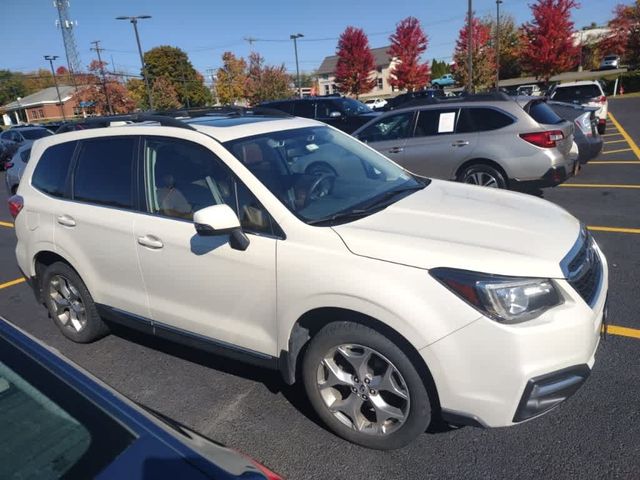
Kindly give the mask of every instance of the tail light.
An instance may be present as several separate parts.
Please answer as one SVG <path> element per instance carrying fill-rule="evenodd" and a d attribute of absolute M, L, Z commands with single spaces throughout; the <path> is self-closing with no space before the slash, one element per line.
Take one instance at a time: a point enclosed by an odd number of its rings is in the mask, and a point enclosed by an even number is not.
<path fill-rule="evenodd" d="M 605 96 L 600 96 L 598 100 L 599 103 L 603 104 L 607 102 L 607 97 Z"/>
<path fill-rule="evenodd" d="M 563 132 L 559 130 L 553 130 L 551 131 L 539 132 L 520 134 L 520 137 L 524 140 L 532 144 L 542 148 L 555 148 L 557 145 L 557 141 L 563 140 L 565 137 Z"/>
<path fill-rule="evenodd" d="M 11 162 L 6 162 L 5 165 L 5 170 L 9 169 L 9 168 L 13 167 L 14 164 Z"/>
<path fill-rule="evenodd" d="M 18 195 L 14 195 L 8 199 L 8 205 L 11 216 L 15 219 L 22 209 L 24 205 L 23 199 L 24 198 Z"/>
<path fill-rule="evenodd" d="M 599 118 L 598 121 L 598 125 L 605 125 L 606 123 L 606 119 L 604 118 Z"/>

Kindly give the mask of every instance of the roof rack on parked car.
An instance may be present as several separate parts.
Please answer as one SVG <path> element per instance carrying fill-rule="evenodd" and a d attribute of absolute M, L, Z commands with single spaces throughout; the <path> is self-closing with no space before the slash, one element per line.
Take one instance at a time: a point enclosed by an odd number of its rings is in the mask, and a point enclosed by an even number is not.
<path fill-rule="evenodd" d="M 116 123 L 129 122 L 133 123 L 152 122 L 165 126 L 195 130 L 192 126 L 178 119 L 168 115 L 164 115 L 143 113 L 138 113 L 134 114 L 127 114 L 107 116 L 88 117 L 76 123 L 85 125 L 90 129 L 92 125 L 103 126 L 110 126 L 111 123 Z"/>
<path fill-rule="evenodd" d="M 291 117 L 291 115 L 283 111 L 271 108 L 258 106 L 254 107 L 246 107 L 227 105 L 229 106 L 204 107 L 200 107 L 159 112 L 154 112 L 155 115 L 169 116 L 175 118 L 191 118 L 205 116 L 256 116 L 254 115 L 267 116 Z"/>

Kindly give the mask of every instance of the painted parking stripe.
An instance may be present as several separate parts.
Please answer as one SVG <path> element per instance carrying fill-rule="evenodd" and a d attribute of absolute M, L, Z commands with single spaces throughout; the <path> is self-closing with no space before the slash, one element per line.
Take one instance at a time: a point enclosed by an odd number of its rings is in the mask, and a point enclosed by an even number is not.
<path fill-rule="evenodd" d="M 640 165 L 640 161 L 591 161 L 587 163 L 590 165 L 616 165 L 633 164 Z"/>
<path fill-rule="evenodd" d="M 607 325 L 607 333 L 610 334 L 628 337 L 638 339 L 640 339 L 640 330 L 631 328 L 614 325 Z"/>
<path fill-rule="evenodd" d="M 622 135 L 627 142 L 638 159 L 640 161 L 640 148 L 636 144 L 631 136 L 629 135 L 611 112 L 608 113 L 611 120 L 618 130 Z"/>
<path fill-rule="evenodd" d="M 622 184 L 593 184 L 571 183 L 566 183 L 559 185 L 559 187 L 570 188 L 599 188 L 622 189 L 640 189 L 640 185 Z"/>
<path fill-rule="evenodd" d="M 634 151 L 630 148 L 625 148 L 627 149 L 620 149 L 608 151 L 603 151 L 602 153 L 603 155 L 615 153 L 629 152 Z"/>
<path fill-rule="evenodd" d="M 617 136 L 622 135 L 622 134 L 618 132 L 619 133 L 612 133 L 601 135 L 602 137 L 606 137 Z"/>
<path fill-rule="evenodd" d="M 619 139 L 621 140 L 617 140 L 605 141 L 604 144 L 624 143 L 627 141 L 624 139 Z"/>
<path fill-rule="evenodd" d="M 0 221 L 0 226 L 9 228 L 13 228 L 14 226 L 14 224 L 9 222 Z"/>
<path fill-rule="evenodd" d="M 640 234 L 640 228 L 631 228 L 617 227 L 595 226 L 586 226 L 591 231 L 612 232 L 617 233 Z"/>
<path fill-rule="evenodd" d="M 25 282 L 27 280 L 23 277 L 13 280 L 0 284 L 0 290 Z"/>

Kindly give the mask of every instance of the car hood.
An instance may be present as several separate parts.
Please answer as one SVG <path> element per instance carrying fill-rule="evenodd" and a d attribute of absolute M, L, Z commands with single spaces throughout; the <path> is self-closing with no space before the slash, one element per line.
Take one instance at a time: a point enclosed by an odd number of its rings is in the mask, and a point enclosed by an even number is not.
<path fill-rule="evenodd" d="M 420 268 L 450 267 L 503 275 L 562 278 L 560 263 L 579 237 L 580 222 L 563 209 L 547 201 L 528 195 L 444 181 L 433 180 L 426 188 L 408 196 L 377 213 L 350 223 L 333 227 L 351 252 L 358 255 Z"/>

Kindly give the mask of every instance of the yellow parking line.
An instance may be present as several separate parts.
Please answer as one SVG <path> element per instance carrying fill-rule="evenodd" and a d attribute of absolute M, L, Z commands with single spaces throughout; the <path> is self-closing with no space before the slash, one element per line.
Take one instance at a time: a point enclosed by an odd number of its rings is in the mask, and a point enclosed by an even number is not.
<path fill-rule="evenodd" d="M 601 135 L 602 137 L 606 137 L 622 135 L 621 133 L 611 133 L 607 134 Z"/>
<path fill-rule="evenodd" d="M 635 164 L 640 165 L 640 161 L 591 161 L 587 163 L 590 165 L 602 165 L 611 164 L 615 165 L 622 164 Z"/>
<path fill-rule="evenodd" d="M 0 290 L 25 282 L 27 280 L 23 277 L 4 283 L 0 284 Z"/>
<path fill-rule="evenodd" d="M 591 231 L 613 232 L 618 233 L 640 234 L 640 228 L 629 228 L 617 227 L 595 226 L 586 226 Z"/>
<path fill-rule="evenodd" d="M 610 334 L 640 339 L 640 330 L 631 328 L 618 326 L 614 325 L 607 325 L 607 333 Z"/>
<path fill-rule="evenodd" d="M 607 151 L 603 151 L 602 153 L 603 155 L 606 154 L 618 153 L 625 152 L 633 151 L 632 148 L 628 148 L 626 149 L 622 149 Z M 639 157 L 640 159 L 640 156 Z"/>
<path fill-rule="evenodd" d="M 575 188 L 610 188 L 631 189 L 640 189 L 640 185 L 634 185 L 626 184 L 628 185 L 620 184 L 592 184 L 570 183 L 565 183 L 558 186 L 568 188 L 568 187 Z"/>
<path fill-rule="evenodd" d="M 627 141 L 624 139 L 619 140 L 605 141 L 604 144 L 605 144 L 623 143 Z"/>
<path fill-rule="evenodd" d="M 632 138 L 624 129 L 620 123 L 619 123 L 610 111 L 608 114 L 611 120 L 618 130 L 622 135 L 627 142 L 638 159 L 640 161 L 640 148 L 636 144 Z"/>
<path fill-rule="evenodd" d="M 0 221 L 0 226 L 9 228 L 13 228 L 14 226 L 14 224 L 13 223 Z"/>

